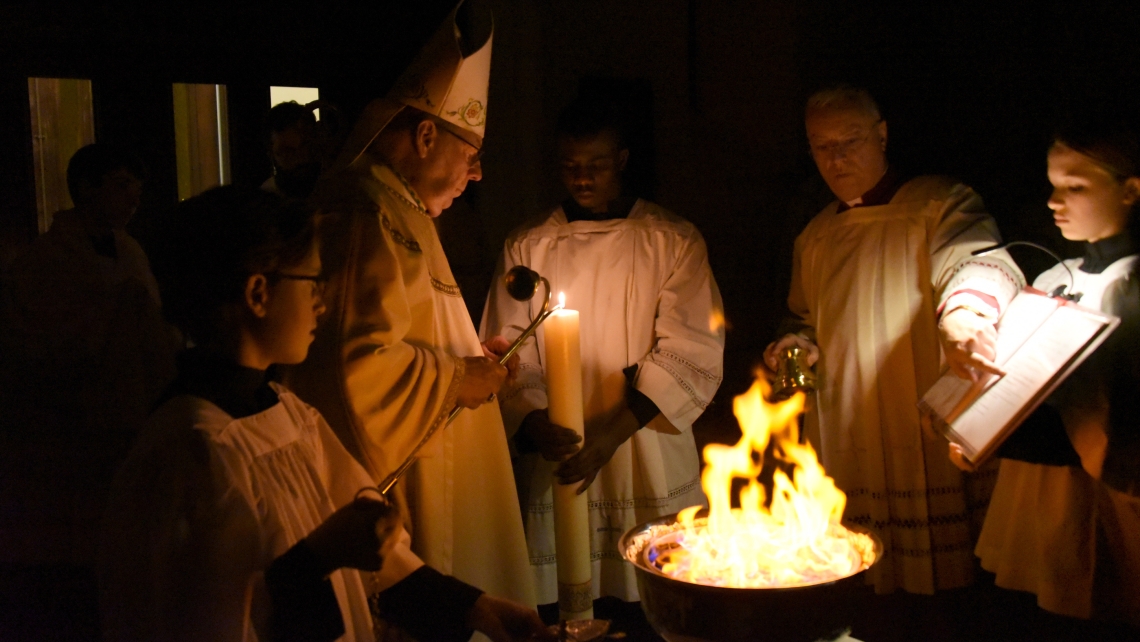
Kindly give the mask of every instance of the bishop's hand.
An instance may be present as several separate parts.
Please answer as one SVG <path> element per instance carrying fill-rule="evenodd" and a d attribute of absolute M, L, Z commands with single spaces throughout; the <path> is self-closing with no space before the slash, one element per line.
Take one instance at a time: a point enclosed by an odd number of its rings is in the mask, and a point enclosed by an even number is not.
<path fill-rule="evenodd" d="M 500 336 L 494 336 L 482 344 L 484 356 L 499 361 L 502 357 L 511 348 L 511 342 L 504 337 Z M 507 376 L 503 386 L 511 386 L 516 380 L 518 374 L 520 359 L 516 353 L 504 365 L 507 369 Z"/>
<path fill-rule="evenodd" d="M 995 364 L 997 332 L 993 322 L 967 308 L 961 307 L 945 313 L 938 325 L 943 352 L 950 369 L 960 378 L 975 381 L 987 374 L 1002 376 L 1006 373 Z"/>
<path fill-rule="evenodd" d="M 457 399 L 458 404 L 467 408 L 476 408 L 493 399 L 493 395 L 499 392 L 508 375 L 508 369 L 498 363 L 496 359 L 485 356 L 481 357 L 464 357 L 465 367 L 464 377 L 459 384 Z"/>
<path fill-rule="evenodd" d="M 594 428 L 587 428 L 584 445 L 579 451 L 560 465 L 554 472 L 557 482 L 564 485 L 583 482 L 577 490 L 578 494 L 584 493 L 593 482 L 601 467 L 608 463 L 618 448 L 635 434 L 640 427 L 636 418 L 629 409 L 623 407 L 621 411 L 607 423 Z"/>

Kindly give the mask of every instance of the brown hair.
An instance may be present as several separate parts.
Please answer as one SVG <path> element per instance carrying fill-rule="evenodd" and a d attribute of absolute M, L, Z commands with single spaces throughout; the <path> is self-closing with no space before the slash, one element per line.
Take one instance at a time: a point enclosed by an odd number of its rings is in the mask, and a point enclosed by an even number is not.
<path fill-rule="evenodd" d="M 1069 148 L 1091 159 L 1121 181 L 1129 177 L 1140 176 L 1140 142 L 1137 138 L 1135 130 L 1123 123 L 1098 121 L 1079 125 L 1068 125 L 1058 130 L 1054 135 L 1053 142 Z"/>
<path fill-rule="evenodd" d="M 253 275 L 271 273 L 300 264 L 314 248 L 317 231 L 312 212 L 301 204 L 249 186 L 226 186 L 213 189 L 178 204 L 168 222 L 151 266 L 160 287 L 165 316 L 198 344 L 226 339 L 232 313 L 243 299 L 246 280 Z"/>

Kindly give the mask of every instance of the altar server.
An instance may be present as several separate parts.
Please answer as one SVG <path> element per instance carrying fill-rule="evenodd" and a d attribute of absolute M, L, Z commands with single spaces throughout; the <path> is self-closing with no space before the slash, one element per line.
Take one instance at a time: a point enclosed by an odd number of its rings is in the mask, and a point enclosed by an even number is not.
<path fill-rule="evenodd" d="M 944 176 L 921 176 L 907 179 L 887 162 L 887 124 L 871 96 L 863 90 L 843 86 L 815 93 L 808 101 L 805 121 L 811 153 L 823 178 L 837 198 L 814 218 L 796 240 L 788 305 L 798 321 L 793 331 L 768 347 L 764 361 L 775 370 L 782 349 L 795 344 L 809 351 L 818 373 L 818 390 L 805 422 L 809 438 L 819 448 L 823 465 L 847 496 L 845 520 L 872 528 L 883 540 L 887 555 L 869 573 L 878 593 L 901 589 L 918 594 L 963 586 L 973 581 L 970 503 L 962 473 L 947 461 L 942 437 L 923 433 L 916 402 L 940 375 L 942 359 L 963 378 L 994 370 L 995 323 L 1001 311 L 1022 286 L 1022 275 L 1003 252 L 976 259 L 970 252 L 1000 242 L 997 226 L 972 188 Z"/>
<path fill-rule="evenodd" d="M 466 407 L 449 427 L 439 429 L 395 489 L 393 497 L 408 509 L 414 549 L 428 564 L 498 596 L 533 605 L 535 601 L 508 450 L 498 405 L 488 402 L 499 390 L 509 373 L 480 342 L 441 245 L 433 220 L 463 192 L 468 182 L 480 180 L 491 51 L 491 16 L 466 0 L 451 13 L 387 96 L 368 103 L 344 146 L 333 172 L 319 183 L 310 201 L 324 214 L 321 255 L 330 280 L 326 296 L 329 310 L 307 361 L 287 376 L 291 386 L 322 412 L 345 445 L 378 483 L 398 468 L 430 429 L 443 425 L 456 404 Z"/>
<path fill-rule="evenodd" d="M 639 599 L 633 567 L 624 562 L 616 544 L 623 533 L 638 524 L 704 502 L 699 483 L 700 466 L 691 426 L 709 404 L 721 381 L 724 335 L 721 297 L 709 266 L 705 242 L 693 224 L 647 200 L 622 193 L 622 174 L 629 156 L 617 111 L 603 102 L 578 99 L 563 111 L 558 123 L 558 147 L 562 181 L 570 196 L 559 206 L 512 234 L 505 243 L 499 275 L 516 265 L 526 265 L 548 279 L 556 293 L 565 293 L 567 307 L 580 311 L 586 437 L 582 444 L 571 430 L 549 424 L 542 329 L 523 347 L 519 378 L 500 396 L 508 434 L 517 453 L 516 477 L 524 507 L 531 564 L 537 580 L 539 603 L 557 601 L 552 483 L 574 484 L 588 493 L 594 597 L 612 596 L 631 601 Z M 542 306 L 538 296 L 527 305 L 510 298 L 497 277 L 489 295 L 482 326 L 483 335 L 519 335 Z"/>
<path fill-rule="evenodd" d="M 178 378 L 148 424 L 115 481 L 102 538 L 99 579 L 106 640 L 371 640 L 394 624 L 419 639 L 465 641 L 478 628 L 497 640 L 528 640 L 544 630 L 534 610 L 482 594 L 480 590 L 425 566 L 411 551 L 394 508 L 378 499 L 369 476 L 344 448 L 320 415 L 287 389 L 267 380 L 270 365 L 295 363 L 305 358 L 320 313 L 323 278 L 310 215 L 300 205 L 284 206 L 279 198 L 252 188 L 221 187 L 181 204 L 168 230 L 171 239 L 155 266 L 168 312 L 196 345 L 180 359 Z"/>
<path fill-rule="evenodd" d="M 1000 474 L 976 551 L 984 568 L 994 573 L 997 586 L 1034 593 L 1041 609 L 1073 617 L 1119 619 L 1140 627 L 1140 510 L 1135 397 L 1137 393 L 1135 363 L 1140 290 L 1135 273 L 1139 257 L 1132 235 L 1140 193 L 1140 143 L 1134 135 L 1107 126 L 1069 130 L 1056 137 L 1048 153 L 1048 179 L 1054 188 L 1047 204 L 1065 239 L 1084 242 L 1083 255 L 1052 267 L 1036 278 L 1033 287 L 1049 293 L 1062 286 L 1067 293 L 1079 293 L 1079 305 L 1123 316 L 1123 325 L 1002 445 Z M 960 452 L 951 452 L 961 464 Z"/>

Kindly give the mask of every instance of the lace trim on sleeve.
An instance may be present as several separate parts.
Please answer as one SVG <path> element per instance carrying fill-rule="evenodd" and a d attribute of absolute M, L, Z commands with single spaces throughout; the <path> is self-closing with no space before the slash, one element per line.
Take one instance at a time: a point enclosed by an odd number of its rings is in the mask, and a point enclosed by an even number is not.
<path fill-rule="evenodd" d="M 703 410 L 707 408 L 709 401 L 703 399 L 695 389 L 689 383 L 682 374 L 675 369 L 672 365 L 665 361 L 657 360 L 653 360 L 652 363 L 657 366 L 666 371 L 689 396 L 693 403 Z"/>
<path fill-rule="evenodd" d="M 680 364 L 691 370 L 698 375 L 707 380 L 719 384 L 721 383 L 723 378 L 707 371 L 699 367 L 695 364 L 681 356 L 669 351 L 657 349 L 655 352 Z"/>

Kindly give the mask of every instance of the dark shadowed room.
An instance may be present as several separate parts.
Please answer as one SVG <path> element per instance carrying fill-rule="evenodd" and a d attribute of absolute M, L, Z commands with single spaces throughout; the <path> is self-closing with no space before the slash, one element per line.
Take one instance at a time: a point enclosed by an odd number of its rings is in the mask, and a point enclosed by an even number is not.
<path fill-rule="evenodd" d="M 0 640 L 841 641 L 1140 640 L 1140 245 L 1140 5 L 1133 2 L 841 2 L 837 0 L 386 0 L 362 3 L 218 5 L 38 0 L 0 5 L 0 286 Z"/>

